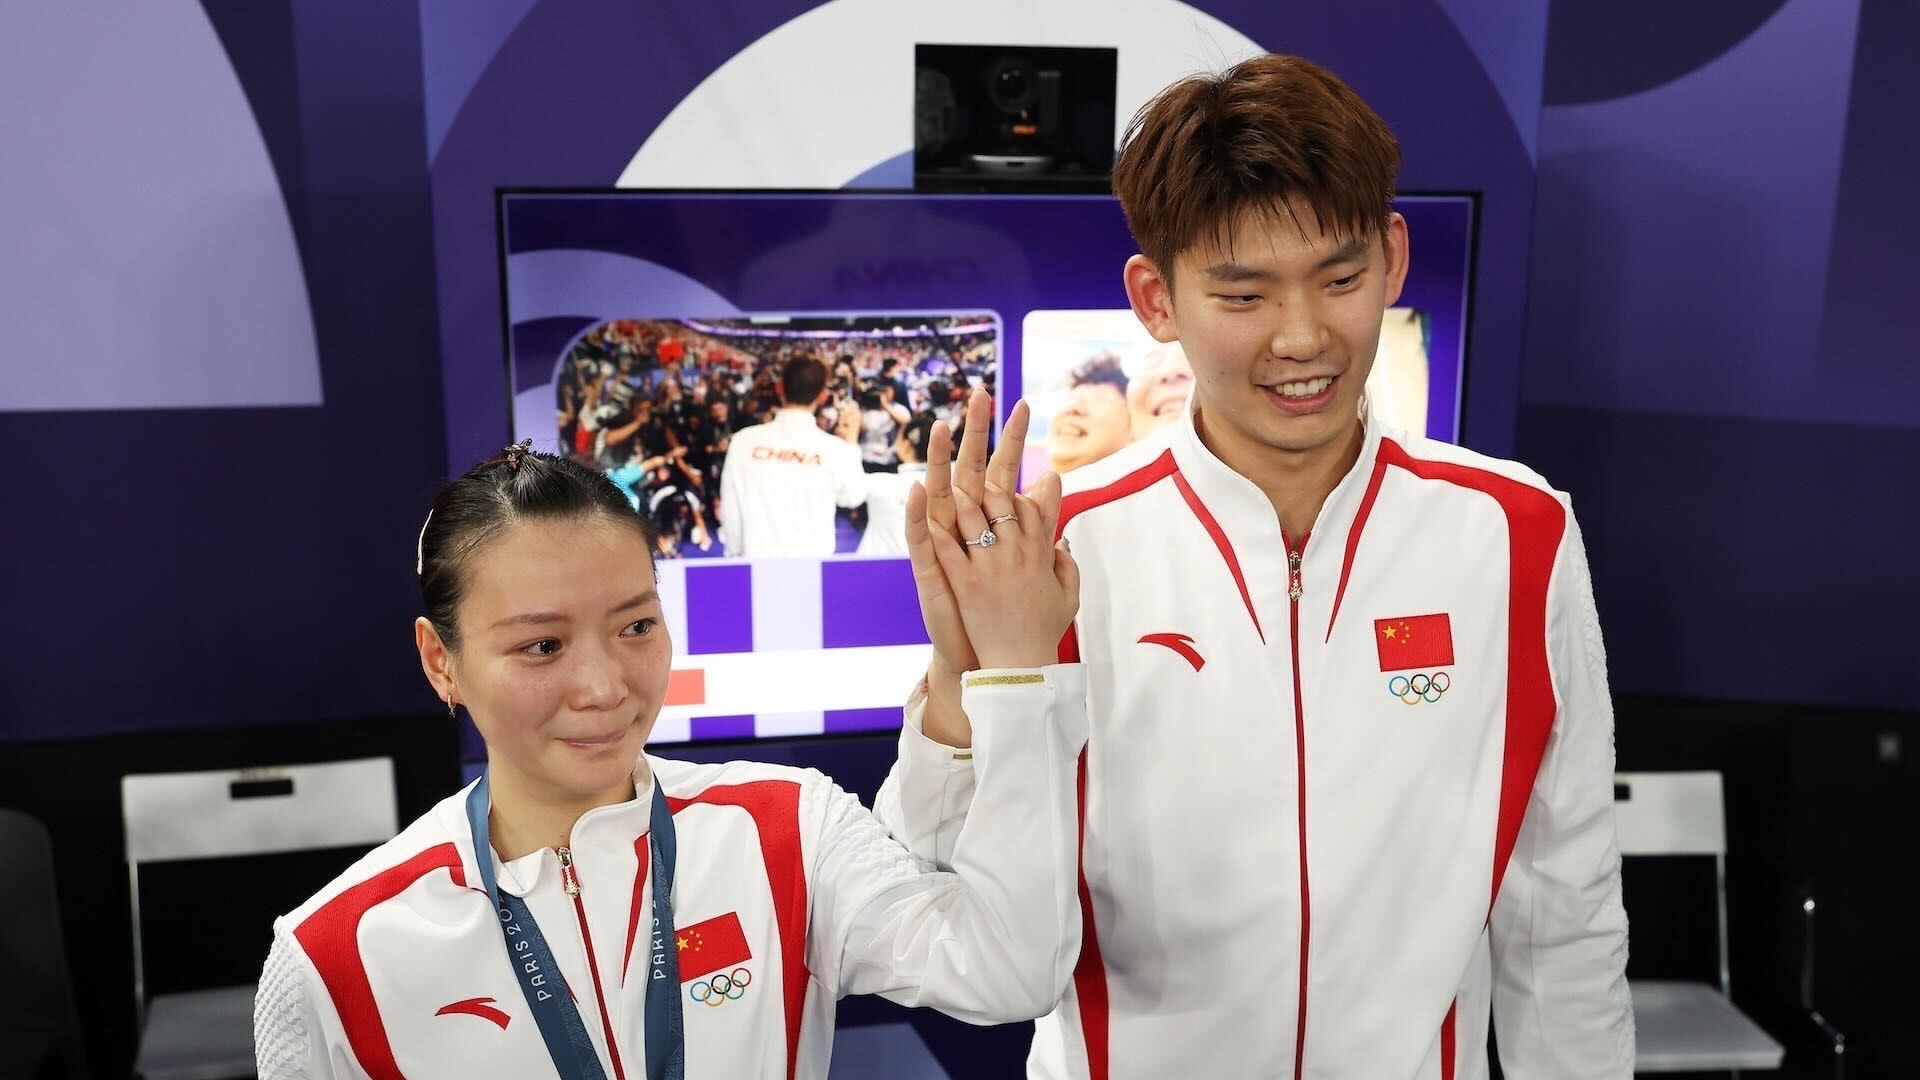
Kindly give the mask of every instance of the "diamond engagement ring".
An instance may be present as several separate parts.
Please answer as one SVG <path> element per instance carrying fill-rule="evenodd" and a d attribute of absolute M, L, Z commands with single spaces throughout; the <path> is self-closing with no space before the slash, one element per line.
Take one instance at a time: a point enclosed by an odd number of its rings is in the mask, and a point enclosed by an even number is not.
<path fill-rule="evenodd" d="M 988 521 L 987 526 L 977 539 L 963 541 L 964 546 L 992 547 L 999 539 L 992 529 L 993 525 L 1015 519 L 1016 515 L 1012 514 L 1005 514 L 993 518 Z"/>

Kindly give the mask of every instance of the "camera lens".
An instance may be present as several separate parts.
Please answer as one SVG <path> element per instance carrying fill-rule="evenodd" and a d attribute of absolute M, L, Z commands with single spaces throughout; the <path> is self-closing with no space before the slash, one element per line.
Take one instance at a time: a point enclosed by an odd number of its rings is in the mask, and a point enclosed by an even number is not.
<path fill-rule="evenodd" d="M 1026 93 L 1027 81 L 1025 72 L 1016 67 L 1008 67 L 998 72 L 995 79 L 995 95 L 1005 99 L 1017 99 Z"/>
<path fill-rule="evenodd" d="M 986 83 L 988 97 L 996 107 L 1009 112 L 1017 112 L 1030 105 L 1034 96 L 1034 84 L 1030 62 L 1022 58 L 1009 55 L 997 61 L 989 71 Z"/>

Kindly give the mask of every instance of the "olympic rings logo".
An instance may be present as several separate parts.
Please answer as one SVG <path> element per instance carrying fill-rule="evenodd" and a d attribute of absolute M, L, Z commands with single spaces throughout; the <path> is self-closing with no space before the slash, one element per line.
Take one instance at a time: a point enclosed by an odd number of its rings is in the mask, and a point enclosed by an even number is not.
<path fill-rule="evenodd" d="M 1429 703 L 1438 702 L 1450 687 L 1450 676 L 1444 671 L 1430 675 L 1421 673 L 1410 676 L 1398 675 L 1389 678 L 1388 685 L 1389 692 L 1404 704 L 1411 706 L 1425 701 Z"/>
<path fill-rule="evenodd" d="M 753 980 L 751 972 L 743 968 L 737 968 L 730 975 L 722 974 L 712 976 L 710 980 L 695 981 L 689 988 L 689 995 L 693 1001 L 711 1007 L 718 1007 L 730 1000 L 739 1000 Z"/>

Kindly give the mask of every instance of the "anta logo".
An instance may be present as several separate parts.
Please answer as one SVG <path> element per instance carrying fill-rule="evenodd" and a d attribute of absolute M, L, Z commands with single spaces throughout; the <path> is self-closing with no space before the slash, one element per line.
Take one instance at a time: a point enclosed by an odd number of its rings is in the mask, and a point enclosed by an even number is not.
<path fill-rule="evenodd" d="M 493 1006 L 497 999 L 491 997 L 477 997 L 454 1002 L 440 1008 L 435 1015 L 440 1016 L 463 1014 L 479 1017 L 494 1023 L 503 1030 L 508 1027 L 511 1017 L 506 1013 Z"/>
<path fill-rule="evenodd" d="M 1205 665 L 1205 658 L 1193 647 L 1194 639 L 1188 635 L 1168 632 L 1143 635 L 1138 643 L 1162 646 L 1176 653 L 1190 664 L 1195 672 L 1199 672 Z"/>
<path fill-rule="evenodd" d="M 822 465 L 821 455 L 817 452 L 768 447 L 754 447 L 752 455 L 754 461 L 773 461 L 783 463 L 809 465 Z"/>

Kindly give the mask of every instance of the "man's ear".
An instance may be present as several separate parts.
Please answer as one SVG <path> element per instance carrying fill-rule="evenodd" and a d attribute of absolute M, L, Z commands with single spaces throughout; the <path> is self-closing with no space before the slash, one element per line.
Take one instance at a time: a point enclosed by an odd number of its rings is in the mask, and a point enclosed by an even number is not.
<path fill-rule="evenodd" d="M 1136 254 L 1129 259 L 1123 270 L 1123 282 L 1131 307 L 1142 324 L 1156 341 L 1164 343 L 1178 340 L 1179 336 L 1174 315 L 1171 278 L 1144 254 Z"/>

